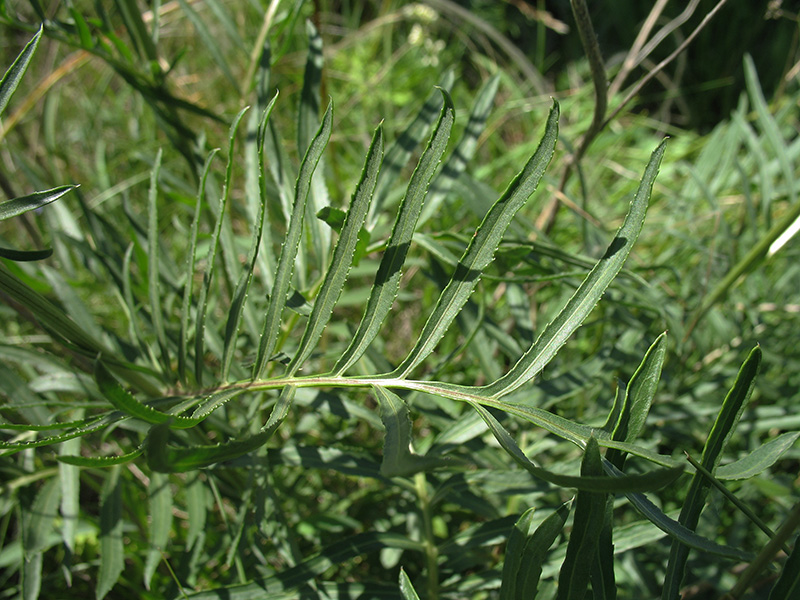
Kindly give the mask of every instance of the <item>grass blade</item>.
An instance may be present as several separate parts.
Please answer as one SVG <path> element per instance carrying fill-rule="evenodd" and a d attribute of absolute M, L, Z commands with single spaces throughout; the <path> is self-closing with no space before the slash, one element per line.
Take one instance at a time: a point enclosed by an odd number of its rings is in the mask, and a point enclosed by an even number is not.
<path fill-rule="evenodd" d="M 5 73 L 0 83 L 0 115 L 1 117 L 11 97 L 16 90 L 37 48 L 44 28 L 40 27 L 38 31 L 26 45 Z"/>
<path fill-rule="evenodd" d="M 553 154 L 558 135 L 559 107 L 555 102 L 550 113 L 542 140 L 533 156 L 489 211 L 473 236 L 452 277 L 440 296 L 417 342 L 407 357 L 392 375 L 404 378 L 432 352 L 468 299 L 483 272 L 491 262 L 506 230 L 514 217 L 537 187 Z"/>
<path fill-rule="evenodd" d="M 163 373 L 168 376 L 170 372 L 170 360 L 166 342 L 166 335 L 162 315 L 160 286 L 161 274 L 159 266 L 159 241 L 157 199 L 158 179 L 161 166 L 162 150 L 158 149 L 150 179 L 150 186 L 148 196 L 148 291 L 152 324 L 155 331 L 160 351 Z"/>
<path fill-rule="evenodd" d="M 255 219 L 255 228 L 252 235 L 251 244 L 240 278 L 234 291 L 226 325 L 224 341 L 221 380 L 227 382 L 236 345 L 238 331 L 242 318 L 245 303 L 252 279 L 261 242 L 266 210 L 266 195 L 263 183 L 263 145 L 267 123 L 277 98 L 277 93 L 263 112 L 257 131 L 257 138 L 259 161 L 259 191 L 260 199 L 258 213 Z"/>
<path fill-rule="evenodd" d="M 243 117 L 248 108 L 244 107 L 236 116 L 229 130 L 229 137 L 228 158 L 224 186 L 218 209 L 217 220 L 206 260 L 206 267 L 203 277 L 203 283 L 199 295 L 196 322 L 195 345 L 195 378 L 198 384 L 202 383 L 204 359 L 204 351 L 206 318 L 208 303 L 208 296 L 214 271 L 215 259 L 219 244 L 226 207 L 230 191 L 232 171 L 234 159 L 233 155 L 236 133 Z"/>
<path fill-rule="evenodd" d="M 122 518 L 122 500 L 120 476 L 121 466 L 115 466 L 108 472 L 101 491 L 100 500 L 100 564 L 96 588 L 96 600 L 102 600 L 110 591 L 118 580 L 124 569 L 123 523 Z"/>
<path fill-rule="evenodd" d="M 452 100 L 447 92 L 441 88 L 444 102 L 438 122 L 426 149 L 422 155 L 409 183 L 405 196 L 400 206 L 389 241 L 374 281 L 363 317 L 351 343 L 333 369 L 336 374 L 341 374 L 361 357 L 375 337 L 389 312 L 399 289 L 401 273 L 428 187 L 445 150 L 455 118 L 455 112 Z"/>
<path fill-rule="evenodd" d="M 298 349 L 287 369 L 288 374 L 292 375 L 299 369 L 311 353 L 329 320 L 335 305 L 344 287 L 345 281 L 352 266 L 359 237 L 375 187 L 383 156 L 383 128 L 379 126 L 376 130 L 367 154 L 366 162 L 345 218 L 334 253 L 319 292 Z"/>
<path fill-rule="evenodd" d="M 332 116 L 333 106 L 331 102 L 328 107 L 315 137 L 307 151 L 301 165 L 295 188 L 295 198 L 291 216 L 288 222 L 288 228 L 280 255 L 263 328 L 253 375 L 253 380 L 262 377 L 268 361 L 271 357 L 277 342 L 282 312 L 284 308 L 291 283 L 291 278 L 302 232 L 306 203 L 311 185 L 311 179 L 330 137 L 332 125 Z"/>
<path fill-rule="evenodd" d="M 724 401 L 704 447 L 701 463 L 705 470 L 713 474 L 720 459 L 723 450 L 737 423 L 752 392 L 761 361 L 761 350 L 757 346 L 751 352 L 743 364 L 735 382 Z M 689 552 L 689 547 L 677 540 L 673 540 L 662 595 L 663 600 L 674 600 L 680 597 L 680 587 L 683 579 Z M 696 472 L 693 478 L 679 517 L 680 524 L 693 531 L 697 526 L 710 483 L 701 473 Z"/>
<path fill-rule="evenodd" d="M 575 293 L 555 319 L 547 325 L 539 338 L 506 375 L 484 389 L 495 398 L 510 393 L 537 375 L 549 362 L 591 311 L 622 267 L 642 228 L 654 182 L 666 147 L 666 139 L 654 151 L 646 168 L 639 187 L 623 224 L 605 254 L 591 271 Z"/>
<path fill-rule="evenodd" d="M 164 552 L 167 546 L 172 520 L 172 509 L 173 505 L 172 494 L 168 476 L 161 473 L 154 472 L 150 474 L 148 490 L 150 522 L 149 537 L 149 548 L 145 562 L 144 575 L 144 584 L 146 589 L 150 590 L 151 581 L 159 562 L 164 556 Z"/>
<path fill-rule="evenodd" d="M 557 600 L 583 600 L 590 580 L 591 566 L 594 562 L 599 538 L 604 523 L 606 512 L 606 494 L 579 490 L 575 503 L 575 515 L 564 562 L 559 573 Z M 598 444 L 593 437 L 587 444 L 581 467 L 581 476 L 586 477 L 600 477 L 604 476 Z"/>

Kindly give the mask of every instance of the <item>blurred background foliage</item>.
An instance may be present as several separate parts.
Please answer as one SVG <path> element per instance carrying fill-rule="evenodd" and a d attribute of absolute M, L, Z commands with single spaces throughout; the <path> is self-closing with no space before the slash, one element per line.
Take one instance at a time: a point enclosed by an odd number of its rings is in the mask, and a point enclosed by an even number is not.
<path fill-rule="evenodd" d="M 655 337 L 669 330 L 669 354 L 644 441 L 663 454 L 699 453 L 722 400 L 749 349 L 760 343 L 765 358 L 754 396 L 727 451 L 730 461 L 784 432 L 800 429 L 796 408 L 800 386 L 800 247 L 795 236 L 774 252 L 775 228 L 797 209 L 800 113 L 798 15 L 791 2 L 729 2 L 691 44 L 596 136 L 577 169 L 564 174 L 596 107 L 590 71 L 567 0 L 266 2 L 1 1 L 0 42 L 5 69 L 46 18 L 48 26 L 32 65 L 0 123 L 0 187 L 8 198 L 65 183 L 81 184 L 71 196 L 0 226 L 2 246 L 54 248 L 53 263 L 7 263 L 21 280 L 50 298 L 100 339 L 112 340 L 133 364 L 156 363 L 145 274 L 148 186 L 158 149 L 162 148 L 158 209 L 166 281 L 189 251 L 189 228 L 204 157 L 210 148 L 226 146 L 228 127 L 240 108 L 280 91 L 272 130 L 290 165 L 298 165 L 298 121 L 308 50 L 307 19 L 320 33 L 324 55 L 319 103 L 336 102 L 333 132 L 323 165 L 329 204 L 344 208 L 357 181 L 371 132 L 382 119 L 387 141 L 401 137 L 437 84 L 451 90 L 458 116 L 453 139 L 459 139 L 478 89 L 495 73 L 501 81 L 473 160 L 437 210 L 424 215 L 423 237 L 414 247 L 390 328 L 369 358 L 379 370 L 401 361 L 446 279 L 445 249 L 456 255 L 486 210 L 532 153 L 553 98 L 561 103 L 560 145 L 536 197 L 517 216 L 502 247 L 458 325 L 475 334 L 468 345 L 456 331 L 442 342 L 438 356 L 458 358 L 426 365 L 423 375 L 463 384 L 488 382 L 505 370 L 575 289 L 616 230 L 653 148 L 666 133 L 671 138 L 643 233 L 624 271 L 584 325 L 525 396 L 525 402 L 595 426 L 602 426 L 619 379 L 627 381 Z M 199 558 L 187 547 L 175 565 L 180 580 L 199 589 L 241 581 L 249 567 L 265 576 L 335 539 L 360 530 L 415 532 L 418 498 L 374 480 L 354 479 L 341 471 L 313 467 L 306 447 L 343 449 L 374 463 L 382 444 L 374 411 L 340 410 L 337 398 L 302 393 L 280 443 L 264 451 L 274 466 L 266 489 L 251 484 L 263 473 L 221 469 L 180 482 L 205 481 L 204 503 L 215 495 L 220 515 L 205 534 L 216 548 Z M 561 490 L 516 483 L 508 459 L 479 436 L 459 450 L 482 468 L 475 481 L 448 483 L 464 493 L 433 519 L 437 538 L 454 543 L 484 519 L 511 519 L 530 505 L 556 506 L 568 496 Z M 654 5 L 664 4 L 654 30 L 692 13 L 630 72 L 608 104 L 615 109 L 628 89 L 684 41 L 717 2 L 602 1 L 588 3 L 605 65 L 612 83 Z M 104 405 L 99 397 L 56 382 L 64 367 L 34 362 L 51 341 L 18 305 L 2 304 L 3 397 L 45 397 L 49 420 L 75 409 L 90 411 Z M 775 528 L 797 500 L 799 450 L 793 447 L 762 477 L 726 483 Z M 97 566 L 98 500 L 108 495 L 106 470 L 86 469 L 81 474 L 81 528 L 74 554 L 73 597 L 95 591 L 88 566 Z M 378 262 L 368 255 L 354 271 L 318 358 L 323 365 L 346 343 Z M 620 557 L 621 598 L 652 597 L 659 592 L 666 542 L 655 542 Z M 135 464 L 118 475 L 133 483 L 123 490 L 133 572 L 146 571 L 147 477 Z M 393 581 L 399 561 L 416 581 L 426 569 L 422 558 L 389 547 L 375 560 L 337 566 L 329 579 Z M 753 525 L 712 493 L 703 534 L 754 552 L 762 541 Z M 245 257 L 254 221 L 242 161 L 234 161 L 229 246 Z M 487 543 L 443 562 L 452 597 L 467 593 L 484 566 L 498 564 L 497 550 Z M 511 420 L 505 427 L 555 468 L 575 467 L 576 449 Z M 461 409 L 410 398 L 421 452 Z M 698 555 L 691 564 L 693 595 L 728 589 L 735 577 L 731 565 Z M 132 239 L 133 296 L 147 326 L 136 332 L 123 285 L 100 256 L 124 256 Z M 8 482 L 56 468 L 52 456 L 28 453 L 1 458 Z M 144 592 L 137 577 L 123 577 L 114 597 L 163 597 L 177 593 L 162 567 L 151 592 Z M 14 507 L 43 496 L 28 480 L 4 491 L 3 532 L 13 530 Z M 230 252 L 210 311 L 221 324 L 235 286 L 236 253 Z M 385 211 L 373 216 L 372 243 L 385 239 L 404 188 L 386 189 Z M 267 489 L 278 520 L 240 531 L 227 523 L 250 524 L 258 517 L 248 490 Z M 214 440 L 247 428 L 251 409 L 231 406 L 209 434 Z M 91 451 L 105 455 L 128 449 L 141 431 L 88 440 Z M 63 553 L 48 555 L 46 590 L 59 590 Z M 310 298 L 322 266 L 312 261 L 295 285 Z M 175 275 L 163 316 L 174 323 L 180 310 L 179 278 Z M 275 251 L 285 229 L 281 205 L 274 203 L 271 248 Z M 681 491 L 669 487 L 658 500 L 666 512 L 681 507 Z M 270 42 L 270 81 L 258 79 L 262 42 Z M 555 199 L 559 202 L 553 227 L 542 227 L 543 208 Z M 64 363 L 90 380 L 91 363 L 67 357 Z M 236 357 L 252 363 L 252 338 L 244 337 Z M 16 591 L 20 575 L 10 569 L 5 585 Z M 138 31 L 127 10 L 137 10 L 146 32 Z M 223 174 L 215 173 L 211 186 L 218 195 Z M 407 181 L 416 160 L 410 160 L 399 181 Z M 254 299 L 253 313 L 263 310 L 263 298 Z M 507 479 L 492 479 L 496 467 Z"/>

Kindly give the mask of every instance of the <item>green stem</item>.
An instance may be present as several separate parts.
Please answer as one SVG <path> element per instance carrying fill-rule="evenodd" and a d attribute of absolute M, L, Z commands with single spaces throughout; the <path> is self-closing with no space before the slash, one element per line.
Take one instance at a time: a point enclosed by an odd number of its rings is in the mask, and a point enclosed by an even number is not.
<path fill-rule="evenodd" d="M 439 594 L 438 549 L 434 538 L 432 522 L 431 505 L 426 478 L 424 473 L 420 472 L 415 475 L 415 481 L 416 491 L 422 514 L 424 539 L 422 540 L 425 551 L 427 566 L 427 600 L 438 600 Z"/>

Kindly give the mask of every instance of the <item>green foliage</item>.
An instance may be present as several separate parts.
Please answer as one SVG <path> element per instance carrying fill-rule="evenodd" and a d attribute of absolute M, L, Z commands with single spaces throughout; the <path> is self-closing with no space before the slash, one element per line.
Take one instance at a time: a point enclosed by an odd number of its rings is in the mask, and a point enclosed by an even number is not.
<path fill-rule="evenodd" d="M 88 124 L 77 139 L 67 134 L 73 116 L 47 97 L 42 116 L 46 161 L 4 129 L 4 149 L 34 193 L 0 202 L 0 220 L 25 226 L 0 232 L 14 244 L 49 241 L 53 251 L 0 250 L 3 338 L 0 344 L 0 556 L 2 597 L 255 599 L 260 598 L 601 598 L 678 597 L 686 585 L 701 581 L 732 597 L 790 598 L 797 586 L 795 533 L 800 521 L 793 471 L 800 428 L 795 412 L 800 355 L 785 328 L 796 324 L 797 144 L 790 141 L 798 92 L 768 104 L 751 61 L 744 63 L 749 92 L 731 118 L 705 139 L 684 132 L 660 143 L 645 119 L 623 113 L 606 116 L 605 67 L 584 2 L 573 2 L 595 82 L 554 100 L 529 98 L 530 70 L 517 54 L 499 68 L 477 51 L 465 58 L 441 43 L 449 27 L 421 6 L 387 6 L 375 19 L 354 5 L 341 10 L 340 25 L 354 30 L 337 53 L 322 13 L 310 3 L 233 8 L 215 0 L 169 4 L 144 13 L 136 1 L 17 9 L 0 0 L 4 30 L 34 32 L 0 83 L 0 113 L 24 87 L 38 45 L 74 49 L 120 90 L 111 106 L 95 106 L 86 76 L 69 108 Z M 502 33 L 444 1 L 441 6 L 508 51 Z M 94 120 L 128 126 L 127 136 L 95 135 Z M 767 568 L 779 574 L 763 594 L 753 585 Z M 186 75 L 212 74 L 193 91 Z M 183 35 L 205 51 L 184 52 Z"/>

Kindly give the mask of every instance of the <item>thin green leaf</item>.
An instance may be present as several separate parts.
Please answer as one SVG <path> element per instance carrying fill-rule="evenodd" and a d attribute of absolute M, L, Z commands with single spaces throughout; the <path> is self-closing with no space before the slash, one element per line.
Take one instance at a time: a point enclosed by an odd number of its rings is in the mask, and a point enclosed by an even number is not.
<path fill-rule="evenodd" d="M 194 593 L 187 596 L 192 600 L 259 600 L 287 597 L 282 594 L 295 589 L 332 568 L 340 565 L 358 556 L 375 554 L 383 548 L 399 548 L 423 553 L 422 543 L 411 540 L 406 536 L 391 532 L 366 532 L 354 535 L 325 547 L 319 553 L 288 569 L 269 577 L 238 585 L 221 586 L 213 590 Z M 296 598 L 300 596 L 296 590 L 289 598 Z"/>
<path fill-rule="evenodd" d="M 771 591 L 768 600 L 795 600 L 800 594 L 800 544 L 795 542 L 794 548 L 786 561 L 779 577 Z"/>
<path fill-rule="evenodd" d="M 277 93 L 263 112 L 257 131 L 257 138 L 259 162 L 259 184 L 260 196 L 259 209 L 255 221 L 255 227 L 251 237 L 251 245 L 243 269 L 232 298 L 225 330 L 221 380 L 227 381 L 234 354 L 238 332 L 242 317 L 245 303 L 252 279 L 261 242 L 267 201 L 263 183 L 263 145 L 267 123 L 277 99 Z"/>
<path fill-rule="evenodd" d="M 122 413 L 117 412 L 91 420 L 87 424 L 58 435 L 52 436 L 31 441 L 15 442 L 8 442 L 0 440 L 0 449 L 10 450 L 4 454 L 10 454 L 30 448 L 41 447 L 58 443 L 71 439 L 84 436 L 107 427 L 112 424 L 126 418 Z"/>
<path fill-rule="evenodd" d="M 43 32 L 43 28 L 41 25 L 37 32 L 33 37 L 26 45 L 5 73 L 0 83 L 0 116 L 2 116 L 10 98 L 16 90 L 37 48 Z M 7 218 L 0 213 L 0 219 Z"/>
<path fill-rule="evenodd" d="M 395 371 L 394 376 L 404 378 L 432 352 L 468 299 L 483 272 L 492 261 L 505 232 L 514 217 L 538 186 L 553 155 L 558 135 L 559 106 L 554 103 L 547 121 L 545 132 L 536 152 L 489 211 L 473 236 L 452 277 L 440 296 L 417 342 L 407 357 Z"/>
<path fill-rule="evenodd" d="M 43 260 L 50 257 L 53 253 L 53 249 L 47 249 L 28 251 L 23 251 L 0 247 L 0 258 L 2 258 L 17 262 L 31 262 Z"/>
<path fill-rule="evenodd" d="M 498 73 L 487 80 L 476 95 L 470 115 L 462 137 L 444 164 L 440 173 L 434 181 L 419 220 L 420 226 L 436 213 L 457 180 L 466 170 L 469 163 L 475 154 L 480 136 L 484 133 L 486 122 L 493 106 L 494 101 L 499 85 L 500 77 Z"/>
<path fill-rule="evenodd" d="M 623 493 L 655 490 L 667 485 L 677 479 L 683 472 L 683 467 L 675 467 L 667 469 L 657 469 L 641 475 L 627 475 L 623 478 L 612 479 L 601 475 L 592 475 L 570 476 L 550 472 L 537 466 L 528 459 L 510 435 L 488 410 L 478 404 L 470 403 L 485 421 L 503 449 L 520 465 L 535 477 L 561 487 L 574 488 L 584 491 L 607 493 Z M 589 437 L 589 443 L 597 444 L 593 437 Z"/>
<path fill-rule="evenodd" d="M 129 463 L 139 457 L 143 452 L 143 445 L 129 452 L 118 456 L 100 457 L 87 457 L 76 455 L 60 455 L 56 458 L 65 465 L 88 468 L 102 468 Z"/>
<path fill-rule="evenodd" d="M 341 374 L 361 357 L 378 332 L 390 310 L 398 291 L 402 270 L 429 184 L 445 151 L 455 117 L 455 111 L 450 95 L 443 89 L 439 89 L 445 99 L 438 122 L 426 149 L 422 155 L 409 183 L 405 196 L 400 206 L 386 250 L 379 266 L 363 317 L 350 345 L 332 370 L 337 374 Z"/>
<path fill-rule="evenodd" d="M 375 186 L 383 155 L 383 137 L 382 128 L 380 125 L 376 130 L 369 148 L 361 177 L 352 198 L 329 266 L 298 348 L 294 357 L 287 368 L 287 373 L 291 375 L 296 372 L 312 352 L 331 316 L 334 307 L 344 287 L 345 282 L 352 265 L 359 236 Z"/>
<path fill-rule="evenodd" d="M 292 386 L 286 386 L 281 394 L 267 422 L 258 433 L 243 439 L 229 441 L 225 443 L 211 446 L 172 447 L 167 445 L 169 430 L 167 423 L 156 425 L 150 430 L 145 445 L 148 464 L 152 470 L 160 472 L 186 472 L 202 468 L 239 457 L 260 447 L 267 443 L 285 418 L 291 405 L 296 388 Z"/>
<path fill-rule="evenodd" d="M 162 424 L 166 423 L 173 427 L 183 429 L 193 427 L 202 420 L 193 418 L 166 414 L 140 402 L 132 395 L 125 390 L 121 386 L 99 359 L 95 363 L 94 374 L 100 391 L 107 400 L 117 409 L 130 416 L 141 420 L 147 423 Z"/>
<path fill-rule="evenodd" d="M 666 354 L 666 333 L 662 333 L 651 346 L 631 379 L 619 418 L 612 433 L 612 439 L 623 442 L 630 443 L 635 441 L 645 424 L 660 378 L 662 369 Z M 625 454 L 611 447 L 606 454 L 606 458 L 621 470 L 624 466 Z"/>
<path fill-rule="evenodd" d="M 566 555 L 559 574 L 557 600 L 583 600 L 590 580 L 591 567 L 594 562 L 599 538 L 605 520 L 606 495 L 579 489 L 575 503 L 575 512 L 572 530 L 567 548 Z M 587 444 L 581 467 L 581 475 L 585 477 L 603 477 L 603 470 L 599 448 L 593 437 Z"/>
<path fill-rule="evenodd" d="M 191 475 L 186 487 L 186 504 L 189 524 L 186 539 L 186 547 L 191 550 L 195 543 L 202 539 L 202 535 L 206 527 L 208 499 L 208 492 L 199 471 Z"/>
<path fill-rule="evenodd" d="M 305 66 L 297 123 L 297 147 L 299 155 L 304 155 L 310 146 L 315 135 L 315 131 L 318 127 L 320 107 L 320 92 L 322 79 L 323 57 L 322 39 L 313 23 L 309 19 L 306 23 L 306 34 L 308 38 L 308 54 Z"/>
<path fill-rule="evenodd" d="M 714 473 L 729 438 L 733 432 L 752 392 L 761 362 L 761 350 L 757 346 L 750 353 L 740 369 L 733 386 L 727 395 L 704 446 L 701 464 L 710 473 Z M 679 596 L 689 552 L 689 547 L 673 539 L 662 595 L 663 600 L 676 600 Z M 693 478 L 679 517 L 680 523 L 690 530 L 696 529 L 709 487 L 709 481 L 698 471 Z"/>
<path fill-rule="evenodd" d="M 123 525 L 122 516 L 122 500 L 120 474 L 121 466 L 115 466 L 108 472 L 102 488 L 100 498 L 100 532 L 99 536 L 100 548 L 100 562 L 96 590 L 96 600 L 102 600 L 110 591 L 116 583 L 124 569 Z"/>
<path fill-rule="evenodd" d="M 38 553 L 45 549 L 49 535 L 55 529 L 55 522 L 58 515 L 58 508 L 61 496 L 60 480 L 56 477 L 51 477 L 44 484 L 38 492 L 32 504 L 24 507 L 24 518 L 23 551 L 26 559 L 30 560 L 34 554 Z"/>
<path fill-rule="evenodd" d="M 241 109 L 232 122 L 229 132 L 229 138 L 228 157 L 223 191 L 219 205 L 216 224 L 206 260 L 206 267 L 203 277 L 203 282 L 199 295 L 196 322 L 195 345 L 195 377 L 198 384 L 202 383 L 203 376 L 206 317 L 208 305 L 208 296 L 215 266 L 215 260 L 217 252 L 231 186 L 232 169 L 234 161 L 234 150 L 236 134 L 240 123 L 248 107 Z"/>
<path fill-rule="evenodd" d="M 760 446 L 743 458 L 732 463 L 718 467 L 713 475 L 719 480 L 735 480 L 748 479 L 758 475 L 771 466 L 793 445 L 800 436 L 800 432 L 786 432 Z"/>
<path fill-rule="evenodd" d="M 262 377 L 269 359 L 275 349 L 280 328 L 281 315 L 286 303 L 286 298 L 290 287 L 292 273 L 302 231 L 306 204 L 313 174 L 331 135 L 333 103 L 328 106 L 319 129 L 302 162 L 295 189 L 295 200 L 286 235 L 280 255 L 263 328 L 253 375 L 254 380 Z"/>
<path fill-rule="evenodd" d="M 651 157 L 625 220 L 605 254 L 596 265 L 554 320 L 549 323 L 536 341 L 507 374 L 485 388 L 493 397 L 499 397 L 513 391 L 539 374 L 589 314 L 624 264 L 642 228 L 656 175 L 666 147 L 665 139 L 653 153 Z"/>
<path fill-rule="evenodd" d="M 427 99 L 415 118 L 388 149 L 377 185 L 375 193 L 375 199 L 370 207 L 367 220 L 368 229 L 372 229 L 378 217 L 384 209 L 389 191 L 397 180 L 409 159 L 435 121 L 439 104 L 439 95 L 434 91 Z M 449 92 L 455 82 L 455 75 L 453 70 L 448 70 L 442 77 L 439 88 Z M 438 119 L 441 123 L 441 114 Z"/>
<path fill-rule="evenodd" d="M 135 0 L 114 0 L 127 30 L 140 56 L 144 58 L 152 64 L 158 64 L 158 52 L 144 22 L 141 11 Z"/>
<path fill-rule="evenodd" d="M 217 148 L 208 153 L 202 172 L 195 205 L 195 210 L 191 226 L 190 241 L 185 270 L 186 278 L 182 299 L 181 316 L 181 325 L 179 337 L 178 364 L 178 370 L 179 378 L 182 382 L 186 382 L 187 351 L 189 340 L 189 322 L 193 287 L 195 263 L 197 258 L 197 242 L 201 210 L 206 194 L 206 184 L 211 164 L 219 149 Z"/>
<path fill-rule="evenodd" d="M 403 568 L 401 566 L 399 578 L 399 587 L 403 600 L 420 600 L 408 576 Z"/>
<path fill-rule="evenodd" d="M 170 373 L 170 361 L 166 341 L 166 333 L 162 316 L 160 284 L 161 276 L 159 261 L 159 242 L 157 198 L 158 194 L 158 179 L 161 167 L 162 151 L 159 147 L 151 172 L 148 199 L 148 291 L 151 319 L 158 343 L 162 365 L 165 373 Z"/>
<path fill-rule="evenodd" d="M 77 185 L 65 185 L 43 191 L 37 192 L 24 196 L 5 201 L 0 204 L 0 220 L 8 219 L 19 215 L 29 211 L 38 209 L 48 204 L 57 200 L 78 187 Z"/>
<path fill-rule="evenodd" d="M 74 553 L 78 520 L 80 512 L 80 470 L 73 465 L 62 463 L 59 467 L 59 479 L 61 490 L 60 512 L 62 521 L 61 532 L 63 543 L 70 553 Z M 79 439 L 73 439 L 61 444 L 58 457 L 60 459 L 72 453 L 79 452 L 81 443 Z"/>
<path fill-rule="evenodd" d="M 643 494 L 637 493 L 626 493 L 625 495 L 635 508 L 648 520 L 671 537 L 690 547 L 712 555 L 744 561 L 751 561 L 754 554 L 729 546 L 718 544 L 696 533 L 665 514 Z M 625 476 L 623 472 L 618 469 L 608 461 L 604 461 L 603 465 L 608 474 L 617 477 Z"/>
<path fill-rule="evenodd" d="M 385 430 L 383 457 L 380 470 L 381 474 L 386 477 L 406 477 L 418 472 L 438 467 L 447 464 L 447 460 L 442 458 L 421 456 L 411 450 L 412 440 L 411 432 L 412 427 L 408 409 L 404 401 L 394 393 L 384 388 L 377 386 L 373 386 L 373 391 L 379 403 L 380 409 L 380 414 Z"/>
<path fill-rule="evenodd" d="M 162 558 L 168 542 L 172 521 L 173 498 L 168 476 L 161 473 L 155 472 L 150 474 L 150 479 L 148 489 L 150 523 L 149 534 L 149 546 L 143 575 L 145 588 L 150 590 L 150 586 L 155 570 Z"/>
<path fill-rule="evenodd" d="M 500 600 L 519 600 L 536 598 L 542 568 L 548 551 L 560 534 L 563 528 L 570 510 L 570 503 L 565 503 L 541 522 L 534 531 L 531 527 L 535 508 L 528 509 L 514 525 L 506 549 L 500 593 Z"/>

